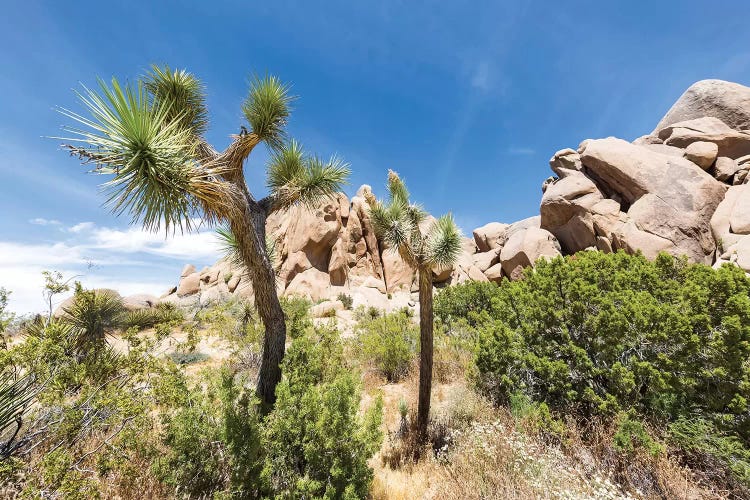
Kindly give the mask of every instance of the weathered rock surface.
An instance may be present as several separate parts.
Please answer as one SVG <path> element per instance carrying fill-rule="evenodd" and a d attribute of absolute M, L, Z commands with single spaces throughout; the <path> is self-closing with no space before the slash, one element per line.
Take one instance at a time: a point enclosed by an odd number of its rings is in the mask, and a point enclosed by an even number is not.
<path fill-rule="evenodd" d="M 675 103 L 657 125 L 656 131 L 675 123 L 705 117 L 716 117 L 735 130 L 750 129 L 750 88 L 736 83 L 719 80 L 701 80 L 690 86 Z"/>
<path fill-rule="evenodd" d="M 531 227 L 514 233 L 503 248 L 500 255 L 500 259 L 502 263 L 502 268 L 506 275 L 510 276 L 517 266 L 526 267 L 532 264 L 541 257 L 547 257 L 552 258 L 561 255 L 560 250 L 560 245 L 556 239 L 550 232 L 539 228 Z"/>
<path fill-rule="evenodd" d="M 685 158 L 696 164 L 704 170 L 708 170 L 714 163 L 718 154 L 718 145 L 712 142 L 697 141 L 690 144 L 686 147 L 684 154 Z"/>
<path fill-rule="evenodd" d="M 583 140 L 576 149 L 568 148 L 555 152 L 548 164 L 555 175 L 544 181 L 539 215 L 509 224 L 495 220 L 473 230 L 470 238 L 463 238 L 461 253 L 453 266 L 433 270 L 435 283 L 440 286 L 474 280 L 499 282 L 503 279 L 522 279 L 525 268 L 540 258 L 551 258 L 584 250 L 641 252 L 651 259 L 662 251 L 707 264 L 732 263 L 750 271 L 750 87 L 716 80 L 706 80 L 689 87 L 652 132 L 630 143 L 616 138 Z M 311 210 L 297 207 L 270 215 L 265 229 L 275 245 L 279 293 L 305 296 L 315 301 L 324 300 L 315 310 L 320 317 L 340 314 L 335 298 L 338 293 L 349 293 L 356 303 L 386 307 L 395 302 L 407 307 L 416 288 L 415 273 L 398 254 L 378 240 L 369 217 L 369 202 L 376 199 L 369 185 L 363 185 L 350 200 L 342 193 Z M 224 261 L 199 272 L 192 265 L 185 266 L 178 283 L 162 300 L 195 305 L 236 296 L 253 300 L 252 284 L 243 269 Z"/>
<path fill-rule="evenodd" d="M 122 298 L 124 308 L 131 311 L 141 309 L 147 309 L 153 307 L 157 304 L 159 299 L 155 296 L 147 294 L 137 294 L 128 296 Z"/>

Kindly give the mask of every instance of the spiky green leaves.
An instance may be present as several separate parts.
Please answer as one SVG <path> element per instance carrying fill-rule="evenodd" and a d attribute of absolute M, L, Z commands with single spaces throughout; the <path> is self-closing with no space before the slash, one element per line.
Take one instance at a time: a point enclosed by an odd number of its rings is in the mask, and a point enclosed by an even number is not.
<path fill-rule="evenodd" d="M 307 156 L 300 144 L 293 140 L 273 153 L 268 166 L 268 187 L 274 200 L 274 208 L 285 208 L 297 204 L 312 206 L 318 204 L 321 200 L 335 196 L 346 182 L 350 174 L 349 165 L 335 156 L 326 162 L 315 156 Z"/>
<path fill-rule="evenodd" d="M 144 84 L 152 99 L 155 107 L 163 106 L 167 108 L 166 118 L 169 122 L 177 121 L 181 128 L 189 129 L 194 136 L 201 136 L 208 129 L 208 112 L 205 102 L 205 89 L 202 83 L 193 75 L 183 70 L 173 70 L 168 66 L 161 67 L 153 65 L 150 72 L 144 78 Z"/>
<path fill-rule="evenodd" d="M 114 78 L 110 86 L 100 80 L 98 92 L 85 88 L 78 96 L 90 115 L 90 119 L 62 108 L 62 113 L 86 127 L 81 129 L 67 127 L 67 131 L 78 136 L 69 140 L 81 142 L 97 163 L 96 172 L 115 176 L 102 186 L 109 195 L 106 203 L 117 215 L 128 212 L 134 223 L 139 222 L 147 229 L 190 229 L 193 216 L 202 209 L 209 218 L 215 218 L 222 200 L 228 197 L 225 187 L 215 181 L 215 174 L 199 166 L 193 158 L 195 143 L 191 130 L 183 126 L 181 120 L 174 119 L 170 102 L 152 102 L 142 83 L 123 86 Z"/>
<path fill-rule="evenodd" d="M 410 203 L 408 191 L 405 184 L 395 171 L 389 170 L 388 185 L 389 198 L 387 202 L 376 201 L 369 206 L 370 218 L 377 236 L 386 246 L 396 249 L 405 261 L 414 267 L 419 266 L 435 266 L 440 267 L 453 265 L 460 252 L 460 243 L 461 235 L 450 214 L 444 216 L 438 219 L 423 233 L 421 226 L 428 216 L 421 206 Z"/>
<path fill-rule="evenodd" d="M 267 75 L 263 77 L 255 76 L 251 81 L 249 94 L 242 106 L 243 113 L 251 127 L 253 133 L 257 135 L 259 139 L 275 149 L 281 148 L 286 137 L 285 128 L 291 109 L 290 104 L 295 98 L 289 94 L 290 86 L 282 83 L 276 76 Z"/>
<path fill-rule="evenodd" d="M 72 326 L 76 331 L 79 346 L 86 350 L 95 343 L 104 341 L 106 333 L 118 326 L 125 310 L 121 298 L 116 292 L 109 290 L 84 290 L 78 284 L 72 306 L 63 309 L 65 314 L 62 318 L 63 322 Z"/>
<path fill-rule="evenodd" d="M 36 394 L 32 384 L 33 378 L 29 376 L 17 378 L 11 369 L 0 374 L 0 435 L 7 437 L 6 432 L 14 423 L 19 423 L 22 416 L 32 401 Z M 0 443 L 0 459 L 5 459 L 11 452 L 11 442 Z"/>
<path fill-rule="evenodd" d="M 427 262 L 434 266 L 441 267 L 447 267 L 455 263 L 461 250 L 461 234 L 456 225 L 451 214 L 449 213 L 437 219 L 429 229 L 426 236 L 425 255 Z"/>
<path fill-rule="evenodd" d="M 235 266 L 240 267 L 244 267 L 244 261 L 241 255 L 239 242 L 234 234 L 228 226 L 221 226 L 216 229 L 216 234 L 221 248 L 225 258 L 231 262 Z M 266 234 L 265 243 L 266 252 L 272 267 L 276 267 L 277 262 L 276 245 L 276 241 L 270 236 Z"/>

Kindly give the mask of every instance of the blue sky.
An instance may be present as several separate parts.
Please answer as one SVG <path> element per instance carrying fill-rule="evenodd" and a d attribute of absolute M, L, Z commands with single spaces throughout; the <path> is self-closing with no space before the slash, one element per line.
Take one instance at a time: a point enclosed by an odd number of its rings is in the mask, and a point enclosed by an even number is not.
<path fill-rule="evenodd" d="M 207 266 L 218 256 L 211 232 L 168 239 L 129 227 L 127 217 L 116 218 L 102 208 L 97 179 L 59 149 L 54 139 L 66 121 L 53 107 L 79 108 L 72 89 L 94 84 L 96 76 L 136 79 L 153 62 L 189 69 L 206 83 L 212 123 L 208 138 L 221 149 L 242 123 L 240 108 L 251 72 L 272 72 L 291 84 L 299 99 L 288 130 L 310 150 L 326 156 L 336 152 L 352 164 L 350 195 L 365 182 L 381 193 L 388 167 L 405 176 L 414 197 L 435 214 L 452 211 L 465 232 L 489 221 L 511 222 L 538 213 L 541 182 L 550 175 L 547 161 L 558 148 L 575 147 L 585 138 L 615 135 L 629 140 L 649 132 L 686 87 L 700 78 L 719 78 L 750 84 L 750 3 L 737 1 L 586 2 L 413 2 L 384 0 L 377 2 L 138 2 L 40 2 L 5 2 L 0 28 L 0 285 L 13 291 L 12 309 L 21 312 L 41 309 L 41 269 L 59 269 L 68 275 L 78 274 L 87 286 L 114 286 L 129 294 L 137 291 L 160 292 L 173 284 L 184 262 Z M 265 152 L 257 151 L 246 166 L 250 188 L 263 194 Z"/>

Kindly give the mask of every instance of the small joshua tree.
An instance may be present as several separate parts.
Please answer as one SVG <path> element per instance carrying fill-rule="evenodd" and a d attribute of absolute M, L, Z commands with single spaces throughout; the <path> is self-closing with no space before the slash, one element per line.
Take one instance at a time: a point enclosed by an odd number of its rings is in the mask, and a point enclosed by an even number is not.
<path fill-rule="evenodd" d="M 62 113 L 82 125 L 82 129 L 69 129 L 78 145 L 65 146 L 84 163 L 93 164 L 95 172 L 114 176 L 103 186 L 111 192 L 108 202 L 116 214 L 129 213 L 133 223 L 141 223 L 147 230 L 189 230 L 197 224 L 218 222 L 225 225 L 233 236 L 238 253 L 252 282 L 256 308 L 265 327 L 262 359 L 257 388 L 261 400 L 269 408 L 275 400 L 275 388 L 281 378 L 280 364 L 284 356 L 286 333 L 284 316 L 276 291 L 274 271 L 266 249 L 265 223 L 270 212 L 299 203 L 311 205 L 338 192 L 349 174 L 348 166 L 336 157 L 328 161 L 305 154 L 299 144 L 287 141 L 285 130 L 293 99 L 289 87 L 273 76 L 255 77 L 241 109 L 247 122 L 224 151 L 215 150 L 203 137 L 209 126 L 203 83 L 186 71 L 154 66 L 150 72 L 133 84 L 122 85 L 114 78 L 110 85 L 100 80 L 99 91 L 85 89 L 79 96 L 90 117 L 62 109 Z M 271 159 L 267 169 L 268 196 L 261 199 L 254 197 L 245 180 L 244 165 L 251 152 L 261 142 L 271 148 Z"/>
<path fill-rule="evenodd" d="M 410 202 L 407 188 L 396 172 L 389 170 L 388 179 L 389 200 L 385 202 L 370 199 L 370 216 L 377 236 L 391 248 L 397 250 L 406 263 L 418 273 L 420 314 L 420 369 L 417 423 L 417 442 L 421 445 L 426 442 L 429 417 L 432 377 L 433 353 L 433 269 L 449 267 L 455 263 L 460 251 L 461 236 L 450 213 L 428 223 L 428 215 L 421 207 Z"/>

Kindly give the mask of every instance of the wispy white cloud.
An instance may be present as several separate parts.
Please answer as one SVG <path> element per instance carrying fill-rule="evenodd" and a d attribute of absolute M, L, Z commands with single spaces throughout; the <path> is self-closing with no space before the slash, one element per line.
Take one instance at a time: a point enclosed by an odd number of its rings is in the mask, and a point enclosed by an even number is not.
<path fill-rule="evenodd" d="M 53 219 L 47 219 L 39 217 L 38 218 L 34 218 L 29 220 L 30 225 L 31 224 L 43 226 L 55 225 L 56 226 L 61 224 L 61 222 L 57 220 Z"/>
<path fill-rule="evenodd" d="M 69 228 L 68 227 L 68 231 L 74 233 L 79 233 L 91 230 L 96 226 L 93 222 L 81 222 L 74 225 Z"/>
<path fill-rule="evenodd" d="M 490 67 L 488 61 L 483 61 L 478 63 L 472 75 L 471 80 L 471 86 L 480 90 L 485 91 L 489 90 L 491 82 L 490 79 Z"/>
<path fill-rule="evenodd" d="M 11 290 L 10 308 L 18 313 L 37 312 L 44 308 L 41 292 L 43 286 L 42 271 L 48 269 L 60 270 L 66 276 L 78 276 L 84 286 L 114 288 L 123 294 L 136 293 L 160 293 L 173 284 L 181 267 L 188 262 L 198 265 L 212 264 L 221 256 L 221 248 L 213 231 L 209 230 L 166 236 L 162 233 L 152 233 L 134 227 L 126 230 L 98 226 L 91 222 L 83 222 L 71 226 L 65 231 L 56 231 L 51 234 L 58 239 L 47 243 L 31 243 L 15 241 L 0 241 L 0 286 Z"/>

